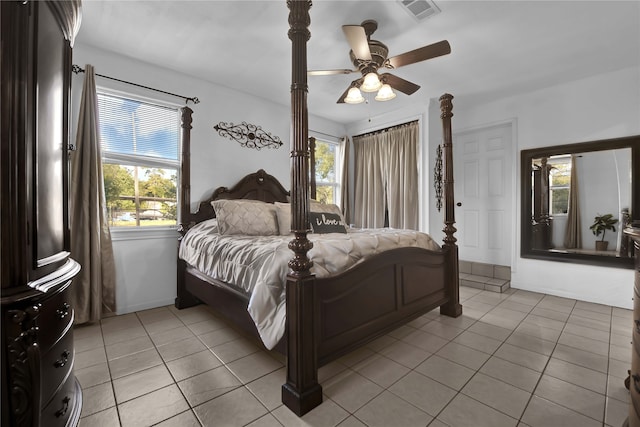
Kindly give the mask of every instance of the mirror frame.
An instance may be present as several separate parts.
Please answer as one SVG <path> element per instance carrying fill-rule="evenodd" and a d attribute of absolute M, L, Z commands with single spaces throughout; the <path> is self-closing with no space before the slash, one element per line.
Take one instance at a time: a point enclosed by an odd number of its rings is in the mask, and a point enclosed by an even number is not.
<path fill-rule="evenodd" d="M 531 228 L 532 197 L 528 196 L 532 193 L 531 165 L 533 159 L 565 154 L 571 154 L 627 148 L 631 148 L 631 198 L 630 211 L 632 216 L 631 220 L 637 222 L 640 218 L 640 135 L 627 137 L 602 140 L 521 150 L 521 257 L 525 258 L 612 267 L 627 268 L 634 268 L 634 262 L 633 258 L 616 257 L 534 249 L 532 243 L 532 226 Z"/>

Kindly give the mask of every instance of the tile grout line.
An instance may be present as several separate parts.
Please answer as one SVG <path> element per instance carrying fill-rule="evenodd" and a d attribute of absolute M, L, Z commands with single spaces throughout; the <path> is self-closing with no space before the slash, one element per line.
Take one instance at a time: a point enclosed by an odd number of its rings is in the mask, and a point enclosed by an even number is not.
<path fill-rule="evenodd" d="M 99 323 L 102 341 L 105 354 L 106 363 L 109 374 L 109 382 L 111 386 L 116 412 L 118 419 L 119 425 L 122 426 L 122 421 L 120 413 L 120 409 L 118 403 L 114 384 L 111 371 L 111 367 L 109 363 L 109 357 L 106 348 L 106 344 L 104 336 L 104 333 L 102 325 L 102 318 Z"/>
<path fill-rule="evenodd" d="M 526 317 L 532 314 L 533 310 L 540 305 L 546 295 L 543 294 L 543 298 L 537 301 L 537 303 L 531 307 L 524 317 L 518 323 L 510 332 L 501 342 L 499 346 L 490 354 L 489 358 L 476 369 L 474 370 L 473 374 L 465 384 L 461 386 L 460 391 L 456 390 L 456 392 L 452 398 L 448 401 L 438 413 L 428 424 L 434 423 L 437 418 L 447 407 L 455 397 L 462 393 L 462 389 L 475 377 L 482 368 L 488 361 L 492 357 L 498 357 L 494 355 L 500 347 L 505 344 L 508 339 L 516 332 L 517 328 L 525 322 Z M 564 333 L 567 326 L 572 313 L 577 307 L 577 303 L 578 302 L 574 301 L 571 310 L 570 314 L 564 322 L 563 327 L 557 340 L 555 340 L 553 349 L 550 354 L 541 373 L 535 386 L 529 397 L 521 415 L 518 419 L 519 422 L 522 422 L 522 416 L 526 410 L 529 405 L 534 394 L 539 384 L 541 379 L 545 372 L 547 368 L 551 358 L 556 348 L 559 343 L 558 341 L 562 333 Z M 450 339 L 447 339 L 447 343 L 438 349 L 438 351 L 445 346 L 452 342 L 464 332 L 473 332 L 468 330 L 475 325 L 481 322 L 486 323 L 487 322 L 482 322 L 482 318 L 493 311 L 498 308 L 507 301 L 511 300 L 511 296 L 506 298 L 499 300 L 495 306 L 494 303 L 490 303 L 494 307 L 482 315 L 482 317 L 474 319 L 473 323 L 468 326 L 464 328 L 460 328 L 462 332 Z M 381 385 L 373 381 L 353 368 L 359 363 L 374 355 L 387 359 L 396 363 L 400 362 L 398 362 L 392 359 L 381 353 L 381 350 L 388 347 L 394 343 L 392 343 L 384 346 L 377 350 L 372 348 L 368 347 L 372 352 L 371 356 L 366 357 L 359 362 L 355 364 L 350 366 L 346 366 L 346 369 L 354 374 L 356 374 L 370 381 L 379 386 Z M 388 391 L 396 396 L 393 392 L 389 390 L 391 386 L 404 378 L 412 372 L 415 372 L 419 374 L 424 375 L 417 371 L 416 372 L 416 368 L 419 364 L 415 367 L 410 369 L 403 375 L 397 379 L 391 384 L 388 387 L 382 386 L 382 391 L 373 397 L 365 403 L 358 408 L 358 410 L 365 406 L 373 400 L 380 396 L 384 391 Z M 269 414 L 276 419 L 277 423 L 281 423 L 279 419 L 273 415 L 273 411 L 268 409 L 262 402 L 247 386 L 248 383 L 246 384 L 231 371 L 231 372 L 239 381 L 242 387 L 248 390 L 265 409 L 267 413 L 262 416 Z M 136 312 L 136 318 L 140 321 L 141 325 L 145 331 L 146 335 L 151 341 L 154 349 L 159 352 L 158 347 L 151 337 L 147 328 L 144 323 L 140 317 L 138 312 Z M 339 422 L 342 422 L 352 416 L 357 420 L 362 421 L 355 415 L 355 411 L 353 413 L 340 405 L 335 401 L 328 396 L 326 397 L 330 400 L 345 411 L 348 415 L 343 419 Z M 609 314 L 609 341 L 608 356 L 611 355 L 611 337 L 613 325 L 613 321 L 612 316 L 613 311 L 611 310 Z M 173 415 L 168 418 L 169 419 L 184 413 L 188 411 L 194 412 L 193 408 L 180 388 L 178 387 L 183 397 L 187 403 L 189 407 L 189 409 Z M 173 381 L 172 385 L 177 385 L 176 378 L 169 368 L 166 361 L 160 356 L 162 363 L 169 372 Z M 112 391 L 114 395 L 114 401 L 115 399 L 115 389 L 111 375 L 111 366 L 110 368 L 108 357 L 107 358 L 107 366 L 109 373 Z M 609 388 L 607 383 L 604 396 L 605 400 L 605 412 L 603 415 L 603 426 L 605 422 L 606 410 L 606 403 L 607 393 Z M 189 326 L 184 322 L 182 318 L 178 316 L 170 310 L 169 311 L 172 315 L 180 320 L 181 324 L 188 328 L 190 330 Z M 420 410 L 420 411 L 427 412 L 422 409 L 414 405 L 410 402 L 399 396 L 397 397 L 402 400 L 408 404 Z M 427 322 L 423 325 L 420 326 L 423 327 L 435 321 L 437 321 L 437 317 L 433 318 L 429 317 Z M 104 341 L 104 332 L 100 324 L 101 332 L 105 354 L 106 356 L 106 345 Z M 206 351 L 211 353 L 217 358 L 216 354 L 205 343 Z M 252 380 L 251 382 L 255 381 L 261 378 L 274 372 L 275 371 L 271 371 Z M 470 299 L 484 292 L 490 292 L 488 291 L 477 290 L 479 291 L 472 296 L 467 299 Z M 407 344 L 411 345 L 411 344 L 395 337 L 391 337 L 396 341 L 393 342 L 404 342 Z M 119 410 L 119 406 L 116 401 L 116 408 L 119 420 L 121 423 Z M 423 363 L 437 353 L 437 352 L 431 353 L 424 361 L 420 362 Z M 609 372 L 610 357 L 608 357 L 607 364 L 607 377 Z M 418 327 L 412 326 L 411 327 L 413 331 L 421 331 L 422 329 Z M 204 343 L 196 333 L 192 334 L 197 338 L 199 342 Z M 443 338 L 438 335 L 431 333 L 427 331 L 422 331 L 428 333 L 431 335 Z M 491 406 L 485 405 L 499 412 L 504 414 L 505 413 L 496 409 Z M 249 424 L 261 418 L 260 416 L 254 420 L 249 421 Z M 218 359 L 222 362 L 222 366 L 227 366 L 227 363 L 223 362 L 222 360 Z M 566 408 L 572 411 L 584 415 L 570 408 Z M 445 321 L 444 324 L 452 327 L 458 327 L 453 325 L 448 325 Z M 456 343 L 463 346 L 468 347 L 468 346 L 462 343 Z M 239 334 L 239 338 L 235 338 L 237 339 L 244 337 L 244 335 Z M 200 422 L 197 416 L 194 415 L 199 424 Z M 488 323 L 488 325 L 499 327 L 499 326 Z M 477 335 L 488 337 L 488 335 L 479 334 Z M 409 368 L 407 366 L 400 363 L 399 365 Z M 246 355 L 240 358 L 236 360 L 239 360 L 249 355 Z M 459 364 L 459 363 L 453 361 L 449 361 L 452 363 Z M 228 392 L 216 397 L 216 398 L 221 396 L 227 394 Z M 477 401 L 477 400 L 469 396 L 465 395 L 466 396 Z M 167 420 L 163 420 L 158 422 L 159 423 L 166 421 Z M 265 351 L 263 348 L 258 351 Z M 333 374 L 331 377 L 327 378 L 328 379 L 333 378 Z M 433 380 L 441 384 L 438 380 Z M 281 406 L 279 406 L 273 409 L 275 410 Z M 280 363 L 283 363 L 279 360 L 276 360 Z M 512 415 L 505 414 L 510 417 Z M 575 384 L 575 386 L 582 387 Z M 426 413 L 430 416 L 432 414 Z M 188 355 L 182 357 L 188 357 Z M 444 384 L 444 386 L 450 387 Z M 534 337 L 536 335 L 531 335 Z M 145 393 L 145 395 L 150 393 Z M 136 397 L 137 398 L 144 395 Z M 520 387 L 514 386 L 518 388 Z M 207 402 L 203 402 L 203 404 Z M 480 402 L 484 405 L 484 403 Z"/>
<path fill-rule="evenodd" d="M 494 355 L 506 342 L 513 334 L 526 318 L 526 315 L 511 332 L 502 342 L 500 346 L 499 346 L 491 353 L 489 358 L 484 362 L 483 362 L 481 366 L 477 368 L 473 374 L 457 392 L 455 396 L 440 410 L 438 414 L 434 419 L 436 419 L 458 395 L 462 394 L 467 397 L 476 401 L 477 402 L 490 408 L 513 419 L 516 419 L 510 415 L 503 412 L 491 406 L 479 401 L 476 399 L 461 392 L 468 383 L 475 377 L 491 358 L 495 356 L 502 360 L 506 360 Z M 482 317 L 488 314 L 504 302 L 510 299 L 510 296 L 502 300 L 490 310 L 477 320 L 471 325 L 464 330 L 468 330 L 471 327 L 477 323 L 481 321 Z M 521 419 L 529 404 L 535 390 L 535 386 L 533 392 L 531 392 L 526 404 L 520 417 L 515 420 L 519 423 L 522 422 Z M 527 317 L 535 307 L 542 301 L 543 297 L 527 312 Z M 538 379 L 538 383 L 543 374 L 546 369 L 546 363 L 545 367 L 541 373 L 540 378 Z M 486 322 L 482 322 L 494 326 L 498 326 Z M 501 380 L 494 378 L 489 375 L 492 378 L 501 381 Z M 469 347 L 463 344 L 459 344 L 467 347 Z M 548 359 L 547 362 L 548 365 Z M 537 388 L 537 382 L 536 385 Z M 503 328 L 506 329 L 508 328 Z M 465 365 L 460 365 L 463 366 Z M 507 384 L 509 383 L 504 383 Z M 520 387 L 515 387 L 518 388 Z"/>
<path fill-rule="evenodd" d="M 546 362 L 541 374 L 532 390 L 524 410 L 518 420 L 518 423 L 525 423 L 522 419 L 533 398 L 538 387 L 544 375 L 556 349 L 561 336 L 565 329 L 572 312 L 576 305 L 576 301 L 574 299 L 574 303 L 568 316 L 564 323 L 563 327 L 557 340 L 555 340 L 554 346 Z M 535 309 L 539 304 L 544 298 L 543 297 L 534 307 Z M 574 411 L 570 408 L 565 408 L 572 411 Z M 563 407 L 565 406 L 559 405 Z"/>

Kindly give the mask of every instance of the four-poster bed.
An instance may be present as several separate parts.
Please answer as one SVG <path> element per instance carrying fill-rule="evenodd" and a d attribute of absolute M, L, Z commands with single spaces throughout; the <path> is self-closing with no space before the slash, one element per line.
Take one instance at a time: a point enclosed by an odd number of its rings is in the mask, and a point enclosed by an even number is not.
<path fill-rule="evenodd" d="M 310 185 L 306 91 L 306 43 L 310 35 L 308 30 L 310 1 L 289 0 L 289 37 L 292 41 L 291 132 L 291 192 L 287 191 L 275 178 L 262 170 L 248 175 L 231 188 L 219 187 L 209 199 L 201 202 L 196 213 L 190 213 L 190 137 L 191 109 L 183 108 L 183 152 L 181 200 L 181 232 L 184 236 L 195 225 L 213 219 L 216 214 L 211 201 L 228 199 L 250 199 L 270 203 L 290 201 L 292 239 L 288 245 L 294 255 L 288 262 L 288 274 L 286 278 L 286 333 L 275 348 L 287 355 L 287 381 L 282 388 L 282 402 L 300 416 L 322 403 L 322 389 L 317 380 L 317 368 L 439 306 L 442 314 L 457 317 L 463 312 L 459 300 L 458 277 L 458 251 L 455 242 L 451 129 L 451 95 L 446 94 L 441 97 L 445 160 L 445 238 L 442 247 L 431 250 L 418 247 L 400 247 L 366 258 L 347 270 L 327 277 L 317 278 L 311 271 L 313 264 L 307 255 L 314 245 L 309 239 L 310 189 L 313 185 L 314 173 Z M 203 301 L 253 335 L 258 336 L 256 325 L 247 310 L 249 297 L 236 287 L 207 276 L 182 259 L 178 259 L 178 284 L 176 306 L 181 309 Z"/>

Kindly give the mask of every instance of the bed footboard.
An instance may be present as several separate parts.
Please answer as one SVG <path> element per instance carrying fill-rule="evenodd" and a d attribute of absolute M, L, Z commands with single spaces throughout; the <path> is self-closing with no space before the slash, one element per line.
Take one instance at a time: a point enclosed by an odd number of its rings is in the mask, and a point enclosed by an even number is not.
<path fill-rule="evenodd" d="M 415 247 L 402 248 L 380 254 L 339 275 L 326 279 L 316 279 L 316 312 L 320 319 L 316 323 L 316 335 L 318 339 L 318 362 L 322 365 L 416 318 L 449 301 L 449 294 L 445 286 L 446 278 L 449 274 L 446 251 L 431 251 Z"/>

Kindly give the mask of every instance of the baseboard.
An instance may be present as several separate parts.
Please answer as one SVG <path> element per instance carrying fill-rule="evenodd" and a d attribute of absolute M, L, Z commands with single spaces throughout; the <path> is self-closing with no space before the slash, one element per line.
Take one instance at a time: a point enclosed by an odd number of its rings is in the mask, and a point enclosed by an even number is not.
<path fill-rule="evenodd" d="M 141 311 L 161 307 L 173 305 L 175 301 L 175 297 L 166 299 L 159 300 L 146 302 L 141 304 L 132 305 L 125 307 L 117 307 L 116 314 L 121 315 L 139 311 Z"/>

